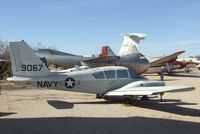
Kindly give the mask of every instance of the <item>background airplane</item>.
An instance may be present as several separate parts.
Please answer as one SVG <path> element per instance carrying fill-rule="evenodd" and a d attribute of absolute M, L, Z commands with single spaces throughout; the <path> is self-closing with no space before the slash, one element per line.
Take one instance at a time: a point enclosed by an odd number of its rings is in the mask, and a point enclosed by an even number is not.
<path fill-rule="evenodd" d="M 129 34 L 125 34 L 123 35 L 124 39 L 118 55 L 115 55 L 113 51 L 108 47 L 103 47 L 102 50 L 102 54 L 98 57 L 86 57 L 70 54 L 57 51 L 48 49 L 40 49 L 35 53 L 41 58 L 45 58 L 47 61 L 49 66 L 53 65 L 58 66 L 65 68 L 73 67 L 75 65 L 80 65 L 82 61 L 82 63 L 90 67 L 112 66 L 123 66 L 128 67 L 132 69 L 134 69 L 137 74 L 141 74 L 145 72 L 148 68 L 149 66 L 149 62 L 146 57 L 139 52 L 137 48 L 138 45 L 140 41 L 141 40 L 145 38 L 145 34 L 135 33 L 131 33 Z"/>
<path fill-rule="evenodd" d="M 161 66 L 163 70 L 162 71 L 169 73 L 167 74 L 172 74 L 174 70 L 179 69 L 185 68 L 187 66 L 188 62 L 183 59 L 178 59 L 178 56 L 185 52 L 186 51 L 178 51 L 174 53 L 166 56 L 157 57 L 149 58 L 150 64 L 149 69 L 144 73 L 160 73 L 161 71 Z"/>
<path fill-rule="evenodd" d="M 94 58 L 92 57 L 85 57 L 78 55 L 76 55 L 72 54 L 59 51 L 50 49 L 38 49 L 37 51 L 36 49 L 36 54 L 41 58 L 45 58 L 47 61 L 48 67 L 51 69 L 56 69 L 58 67 L 62 67 L 63 69 L 75 67 L 73 66 L 77 65 L 81 65 L 81 63 L 79 62 L 87 60 Z"/>
<path fill-rule="evenodd" d="M 186 72 L 190 72 L 190 68 L 198 68 L 200 71 L 200 60 L 197 60 L 197 58 L 184 58 L 184 60 L 188 62 L 187 66 L 186 67 Z"/>
<path fill-rule="evenodd" d="M 189 68 L 194 65 L 190 63 L 192 62 L 188 62 L 183 59 L 178 59 L 177 57 L 181 54 L 185 52 L 186 51 L 179 51 L 169 55 L 160 57 L 148 58 L 147 58 L 138 51 L 138 46 L 141 40 L 145 39 L 146 35 L 139 33 L 130 33 L 122 35 L 124 39 L 118 55 L 117 55 L 113 52 L 109 46 L 104 46 L 102 47 L 102 51 L 99 57 L 86 57 L 70 54 L 57 51 L 48 49 L 40 49 L 37 51 L 37 55 L 42 58 L 43 57 L 48 60 L 47 61 L 51 69 L 52 65 L 56 66 L 60 66 L 64 68 L 69 68 L 74 66 L 75 65 L 80 65 L 82 62 L 82 65 L 90 67 L 112 66 L 124 66 L 135 70 L 137 74 L 148 73 L 161 73 L 161 71 L 167 72 L 167 73 L 171 75 L 172 74 L 174 70 L 179 69 L 185 68 L 188 73 Z M 162 70 L 161 69 L 162 66 Z"/>
<path fill-rule="evenodd" d="M 80 71 L 68 72 L 70 73 L 62 72 L 50 72 L 43 62 L 39 59 L 33 51 L 26 43 L 27 42 L 21 41 L 23 42 L 10 42 L 11 65 L 13 73 L 13 77 L 8 78 L 7 80 L 14 82 L 17 84 L 23 84 L 36 87 L 43 88 L 49 88 L 70 91 L 97 94 L 101 98 L 107 99 L 115 97 L 123 97 L 125 103 L 130 103 L 132 98 L 136 98 L 142 96 L 144 97 L 150 95 L 155 95 L 160 94 L 161 96 L 166 92 L 175 92 L 192 90 L 194 87 L 182 86 L 165 86 L 165 83 L 161 81 L 151 81 L 139 76 L 131 69 L 124 67 L 114 66 L 102 67 L 94 68 Z"/>

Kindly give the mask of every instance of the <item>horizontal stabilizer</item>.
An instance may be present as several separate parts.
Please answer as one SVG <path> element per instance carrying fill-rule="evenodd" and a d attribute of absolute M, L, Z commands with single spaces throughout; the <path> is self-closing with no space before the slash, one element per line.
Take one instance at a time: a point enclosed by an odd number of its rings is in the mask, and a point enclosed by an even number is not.
<path fill-rule="evenodd" d="M 145 39 L 146 35 L 145 34 L 137 33 L 129 33 L 127 34 L 123 34 L 123 38 L 124 38 L 123 42 L 118 55 L 121 56 L 129 55 L 130 54 L 139 53 L 138 48 L 138 44 L 139 46 L 140 40 L 141 40 Z"/>

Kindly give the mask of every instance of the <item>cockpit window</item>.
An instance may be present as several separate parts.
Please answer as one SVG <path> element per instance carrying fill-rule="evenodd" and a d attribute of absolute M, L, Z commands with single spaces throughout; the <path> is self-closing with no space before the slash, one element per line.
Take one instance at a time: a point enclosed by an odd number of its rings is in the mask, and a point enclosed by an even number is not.
<path fill-rule="evenodd" d="M 113 70 L 108 70 L 103 72 L 105 73 L 107 79 L 111 79 L 115 78 L 115 71 Z"/>
<path fill-rule="evenodd" d="M 136 78 L 137 76 L 136 72 L 134 70 L 130 69 L 128 70 L 131 78 Z"/>
<path fill-rule="evenodd" d="M 127 70 L 117 70 L 117 78 L 129 78 Z"/>
<path fill-rule="evenodd" d="M 102 71 L 98 72 L 96 72 L 92 74 L 96 79 L 105 79 L 105 77 Z"/>

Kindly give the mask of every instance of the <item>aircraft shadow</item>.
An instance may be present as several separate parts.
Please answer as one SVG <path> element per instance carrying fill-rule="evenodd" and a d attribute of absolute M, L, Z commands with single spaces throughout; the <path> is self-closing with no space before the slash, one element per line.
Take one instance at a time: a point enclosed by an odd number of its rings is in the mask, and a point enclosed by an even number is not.
<path fill-rule="evenodd" d="M 176 77 L 185 77 L 196 78 L 200 78 L 200 76 L 199 75 L 187 74 L 174 74 L 171 76 Z"/>
<path fill-rule="evenodd" d="M 6 116 L 14 114 L 18 114 L 14 112 L 0 112 L 0 117 Z"/>
<path fill-rule="evenodd" d="M 67 102 L 58 100 L 47 100 L 47 103 L 53 107 L 57 109 L 72 109 L 74 107 L 74 103 Z"/>
<path fill-rule="evenodd" d="M 197 105 L 196 103 L 192 103 L 182 102 L 181 100 L 177 99 L 164 99 L 161 103 L 160 100 L 150 100 L 146 101 L 140 100 L 133 100 L 132 104 L 128 106 L 131 106 L 143 108 L 155 110 L 171 113 L 180 115 L 195 116 L 200 117 L 200 111 L 199 109 L 195 109 L 183 107 L 180 106 L 183 105 Z M 118 100 L 114 101 L 104 101 L 86 102 L 72 102 L 70 103 L 79 104 L 109 104 L 122 103 L 122 101 Z"/>
<path fill-rule="evenodd" d="M 195 116 L 200 117 L 200 110 L 198 109 L 194 109 L 185 107 L 181 107 L 181 106 L 186 105 L 197 105 L 196 103 L 192 103 L 182 102 L 181 100 L 177 99 L 164 99 L 161 103 L 160 100 L 150 100 L 146 101 L 140 100 L 133 100 L 133 103 L 130 105 L 128 106 L 131 106 L 143 108 L 149 109 L 166 112 L 175 114 L 180 115 Z M 49 104 L 53 107 L 57 109 L 72 109 L 74 106 L 74 104 L 107 104 L 105 105 L 112 104 L 118 104 L 123 102 L 120 100 L 116 100 L 112 101 L 108 100 L 84 102 L 69 102 L 57 100 L 47 100 L 48 104 Z"/>
<path fill-rule="evenodd" d="M 174 72 L 173 75 L 170 76 L 174 77 L 187 77 L 196 78 L 200 78 L 200 75 L 193 73 L 182 73 Z M 168 74 L 164 74 L 164 80 L 167 81 L 174 81 L 179 79 L 165 79 L 165 76 L 169 76 Z M 158 76 L 160 78 L 160 76 L 158 75 L 152 74 L 154 75 L 149 74 L 147 75 L 142 75 L 145 76 Z M 159 80 L 160 80 L 161 79 L 159 79 Z"/>
<path fill-rule="evenodd" d="M 178 81 L 180 79 L 165 79 L 165 77 L 163 81 Z M 160 80 L 159 78 L 158 81 Z"/>
<path fill-rule="evenodd" d="M 183 102 L 179 100 L 167 100 L 167 99 L 160 102 L 160 100 L 156 100 L 142 101 L 139 100 L 133 101 L 132 106 L 143 108 L 155 110 L 171 113 L 180 115 L 195 116 L 200 117 L 200 110 L 198 109 L 194 109 L 185 107 L 181 107 L 181 106 L 186 105 L 198 105 L 195 103 L 191 103 Z"/>
<path fill-rule="evenodd" d="M 164 77 L 163 81 L 179 81 L 179 79 L 168 79 Z M 158 78 L 159 79 L 155 79 L 155 80 L 160 81 L 162 80 Z"/>
<path fill-rule="evenodd" d="M 200 124 L 193 122 L 179 121 L 167 119 L 152 118 L 144 117 L 131 117 L 127 118 L 119 117 L 115 118 L 115 117 L 110 118 L 108 117 L 100 118 L 102 117 L 47 117 L 43 118 L 29 118 L 7 119 L 0 119 L 0 134 L 12 134 L 16 133 L 21 134 L 76 134 L 80 133 L 89 134 L 122 134 L 126 133 L 131 134 L 129 133 L 146 134 L 172 134 L 176 133 L 183 134 L 196 134 L 200 132 Z"/>

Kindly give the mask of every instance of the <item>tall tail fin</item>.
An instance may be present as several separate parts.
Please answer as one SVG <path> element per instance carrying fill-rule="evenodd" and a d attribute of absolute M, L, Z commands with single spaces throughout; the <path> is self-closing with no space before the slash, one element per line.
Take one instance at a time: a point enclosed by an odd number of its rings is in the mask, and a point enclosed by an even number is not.
<path fill-rule="evenodd" d="M 124 39 L 118 55 L 121 56 L 123 56 L 135 53 L 139 53 L 138 48 L 137 50 L 138 46 L 138 45 L 140 41 L 140 40 L 145 39 L 146 35 L 145 34 L 137 33 L 127 33 L 129 34 L 124 34 L 123 37 Z"/>
<path fill-rule="evenodd" d="M 51 73 L 46 66 L 36 55 L 32 49 L 28 46 L 26 42 L 22 41 L 18 41 L 20 42 L 10 42 L 9 45 L 10 47 L 11 63 L 13 74 L 13 76 L 31 77 L 38 77 L 47 76 L 51 74 Z"/>
<path fill-rule="evenodd" d="M 102 49 L 102 55 L 101 53 L 102 57 L 112 56 L 116 56 L 114 52 L 113 52 L 109 46 L 103 46 Z"/>

